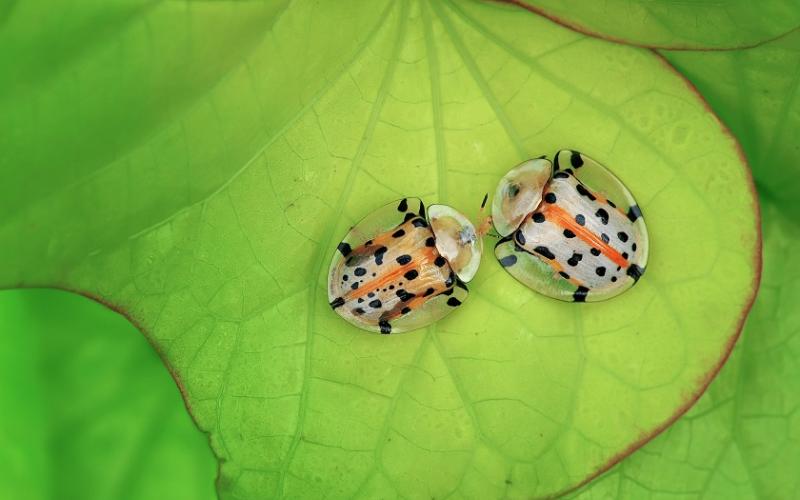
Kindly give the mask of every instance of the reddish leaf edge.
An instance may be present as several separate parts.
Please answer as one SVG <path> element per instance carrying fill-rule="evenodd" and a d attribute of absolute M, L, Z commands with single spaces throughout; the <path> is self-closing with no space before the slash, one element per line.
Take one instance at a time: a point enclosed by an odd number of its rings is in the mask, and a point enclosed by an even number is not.
<path fill-rule="evenodd" d="M 0 290 L 10 290 L 14 289 L 25 290 L 56 290 L 73 294 L 86 298 L 105 307 L 124 318 L 140 332 L 150 346 L 156 353 L 176 385 L 186 410 L 195 428 L 206 437 L 209 448 L 217 462 L 217 472 L 215 480 L 215 487 L 218 494 L 222 483 L 221 469 L 227 459 L 218 455 L 215 451 L 211 441 L 211 433 L 202 429 L 195 418 L 188 396 L 188 392 L 180 375 L 167 357 L 165 353 L 142 324 L 121 305 L 115 303 L 91 291 L 74 288 L 64 284 L 46 285 L 37 285 L 22 283 L 11 287 L 0 287 Z"/>
<path fill-rule="evenodd" d="M 745 171 L 748 188 L 751 194 L 752 208 L 755 215 L 756 233 L 753 262 L 754 270 L 750 296 L 746 300 L 734 332 L 724 346 L 720 357 L 712 368 L 697 379 L 697 387 L 676 410 L 673 414 L 651 431 L 641 433 L 638 439 L 619 452 L 589 475 L 578 483 L 554 494 L 540 497 L 544 499 L 554 499 L 577 491 L 608 471 L 648 443 L 685 415 L 688 411 L 702 396 L 719 373 L 729 358 L 742 332 L 756 299 L 762 278 L 763 254 L 762 214 L 757 191 L 750 166 L 743 148 L 735 136 L 714 111 L 708 102 L 693 83 L 685 77 L 662 55 L 654 49 L 649 49 L 668 70 L 679 77 L 708 113 L 716 120 L 722 131 L 732 142 Z"/>
<path fill-rule="evenodd" d="M 546 499 L 558 498 L 576 491 L 608 471 L 656 437 L 683 416 L 700 398 L 720 371 L 730 356 L 735 345 L 740 336 L 756 298 L 762 275 L 762 242 L 761 211 L 756 188 L 749 163 L 740 143 L 692 82 L 685 77 L 662 55 L 654 49 L 649 50 L 668 70 L 678 76 L 703 107 L 716 121 L 723 133 L 733 144 L 745 171 L 748 188 L 751 194 L 752 208 L 755 215 L 756 233 L 754 244 L 754 272 L 750 295 L 746 301 L 734 332 L 724 346 L 720 357 L 710 371 L 699 377 L 697 387 L 677 409 L 674 413 L 650 432 L 641 433 L 639 438 L 603 464 L 581 481 L 558 492 L 539 498 Z M 221 469 L 226 459 L 217 455 L 211 443 L 211 433 L 200 428 L 193 414 L 191 405 L 188 400 L 188 393 L 180 376 L 163 351 L 154 341 L 149 332 L 122 305 L 116 304 L 91 291 L 74 288 L 64 284 L 48 284 L 36 285 L 20 283 L 15 286 L 0 289 L 54 289 L 76 294 L 98 303 L 122 316 L 138 329 L 156 352 L 176 384 L 186 409 L 196 428 L 206 436 L 211 450 L 218 462 L 216 484 L 217 491 L 221 491 L 222 481 Z M 518 0 L 491 0 L 506 3 L 514 3 Z"/>
<path fill-rule="evenodd" d="M 564 27 L 588 36 L 619 44 L 654 50 L 713 52 L 734 51 L 755 48 L 778 40 L 800 30 L 800 26 L 796 26 L 784 32 L 769 38 L 763 39 L 753 43 L 719 47 L 683 44 L 646 44 L 596 31 L 578 22 L 565 19 L 550 12 L 543 8 L 531 5 L 522 0 L 489 0 L 493 2 L 513 5 L 529 11 Z"/>

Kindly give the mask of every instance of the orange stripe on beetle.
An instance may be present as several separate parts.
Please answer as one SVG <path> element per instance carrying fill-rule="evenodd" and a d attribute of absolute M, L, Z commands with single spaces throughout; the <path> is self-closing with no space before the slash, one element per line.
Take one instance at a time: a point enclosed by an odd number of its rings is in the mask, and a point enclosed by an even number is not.
<path fill-rule="evenodd" d="M 576 222 L 573 217 L 560 207 L 554 204 L 550 204 L 545 206 L 542 211 L 550 221 L 572 232 L 578 237 L 589 245 L 597 249 L 617 265 L 623 268 L 627 268 L 629 262 L 623 256 L 599 236 Z"/>

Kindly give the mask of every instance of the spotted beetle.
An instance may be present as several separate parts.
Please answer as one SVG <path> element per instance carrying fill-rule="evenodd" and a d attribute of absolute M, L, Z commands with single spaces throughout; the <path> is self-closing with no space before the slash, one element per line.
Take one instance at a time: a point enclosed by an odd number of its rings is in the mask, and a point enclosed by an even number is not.
<path fill-rule="evenodd" d="M 329 270 L 328 293 L 330 306 L 347 321 L 362 329 L 384 334 L 404 332 L 424 327 L 440 319 L 459 306 L 465 299 L 468 293 L 467 283 L 473 278 L 479 266 L 482 250 L 482 235 L 463 214 L 446 205 L 432 205 L 427 208 L 419 198 L 406 198 L 390 204 L 372 213 L 351 229 L 338 246 Z"/>
<path fill-rule="evenodd" d="M 515 167 L 503 177 L 497 188 L 492 207 L 492 220 L 501 238 L 495 248 L 495 255 L 502 266 L 519 281 L 535 291 L 560 300 L 579 302 L 602 301 L 620 294 L 635 284 L 644 273 L 648 257 L 648 235 L 642 212 L 627 188 L 606 168 L 580 152 L 562 149 L 555 156 L 553 164 L 545 157 L 529 160 Z"/>

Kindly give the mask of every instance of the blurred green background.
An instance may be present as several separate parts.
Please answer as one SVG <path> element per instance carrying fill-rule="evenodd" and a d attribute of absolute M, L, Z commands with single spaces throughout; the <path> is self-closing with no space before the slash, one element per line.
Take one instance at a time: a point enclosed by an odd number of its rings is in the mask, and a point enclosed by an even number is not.
<path fill-rule="evenodd" d="M 122 316 L 86 298 L 62 291 L 30 290 L 0 291 L 0 465 L 0 498 L 12 500 L 65 499 L 213 499 L 216 463 L 204 435 L 196 429 L 182 402 L 178 388 L 158 356 L 138 330 Z"/>

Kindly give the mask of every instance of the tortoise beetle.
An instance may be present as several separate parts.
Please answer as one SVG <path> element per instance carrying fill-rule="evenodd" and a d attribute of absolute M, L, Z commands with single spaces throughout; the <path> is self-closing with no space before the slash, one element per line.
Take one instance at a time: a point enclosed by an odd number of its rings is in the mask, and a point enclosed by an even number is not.
<path fill-rule="evenodd" d="M 350 323 L 362 329 L 383 334 L 399 333 L 424 327 L 442 318 L 461 304 L 468 294 L 467 283 L 474 277 L 479 266 L 482 252 L 482 236 L 466 216 L 446 205 L 432 205 L 427 208 L 419 198 L 404 198 L 375 211 L 352 228 L 338 246 L 329 268 L 328 283 L 329 305 L 341 316 Z"/>
<path fill-rule="evenodd" d="M 502 266 L 516 279 L 535 291 L 560 300 L 579 302 L 602 301 L 618 295 L 633 286 L 644 273 L 648 257 L 648 234 L 642 213 L 632 195 L 616 176 L 597 162 L 577 151 L 561 150 L 555 156 L 553 164 L 545 157 L 525 161 L 508 172 L 498 184 L 492 207 L 492 221 L 501 237 L 495 248 L 495 255 Z"/>

